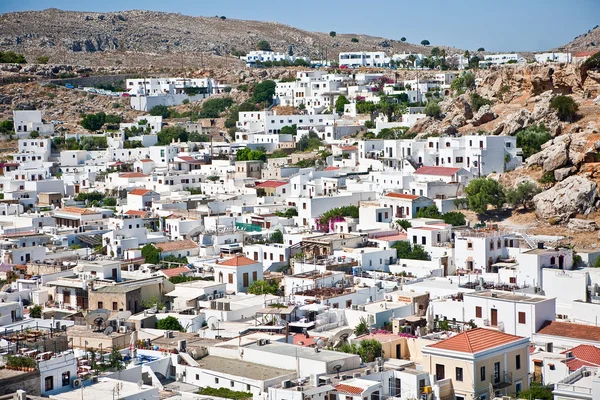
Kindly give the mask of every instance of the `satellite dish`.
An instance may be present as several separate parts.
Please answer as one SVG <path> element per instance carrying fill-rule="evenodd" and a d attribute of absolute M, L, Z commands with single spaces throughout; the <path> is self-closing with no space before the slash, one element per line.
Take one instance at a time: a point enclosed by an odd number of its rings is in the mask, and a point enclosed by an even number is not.
<path fill-rule="evenodd" d="M 322 339 L 320 338 L 315 341 L 315 343 L 317 348 L 323 348 L 325 344 L 325 341 Z"/>
<path fill-rule="evenodd" d="M 141 389 L 143 385 L 143 379 L 142 381 L 141 379 L 137 381 L 137 385 L 139 389 Z"/>
<path fill-rule="evenodd" d="M 343 360 L 339 360 L 335 362 L 330 366 L 332 372 L 330 373 L 334 373 L 339 374 L 340 370 L 344 367 L 345 363 Z"/>
<path fill-rule="evenodd" d="M 88 312 L 84 318 L 87 324 L 96 327 L 96 331 L 100 331 L 106 322 L 109 318 L 111 312 L 108 310 L 102 309 L 93 310 Z"/>
<path fill-rule="evenodd" d="M 114 317 L 110 318 L 110 320 L 115 320 L 119 321 L 122 320 L 126 320 L 130 318 L 132 314 L 130 311 L 120 311 L 122 312 L 118 312 Z"/>
<path fill-rule="evenodd" d="M 109 335 L 113 333 L 113 328 L 112 326 L 108 326 L 104 331 L 104 334 L 108 336 Z"/>

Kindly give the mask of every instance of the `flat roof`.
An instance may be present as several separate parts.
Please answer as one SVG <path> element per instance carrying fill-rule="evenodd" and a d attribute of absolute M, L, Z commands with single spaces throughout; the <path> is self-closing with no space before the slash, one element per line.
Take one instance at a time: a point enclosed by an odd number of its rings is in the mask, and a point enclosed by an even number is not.
<path fill-rule="evenodd" d="M 254 349 L 268 353 L 293 357 L 297 357 L 317 361 L 326 362 L 330 362 L 358 357 L 357 355 L 343 353 L 334 351 L 322 350 L 317 353 L 311 348 L 302 347 L 291 344 L 287 344 L 275 342 L 261 346 L 256 343 L 245 347 L 248 348 Z"/>
<path fill-rule="evenodd" d="M 286 375 L 295 374 L 295 371 L 276 368 L 248 362 L 240 360 L 213 356 L 210 355 L 196 361 L 201 368 L 231 375 L 244 377 L 249 379 L 260 380 L 267 380 Z M 296 349 L 296 347 L 291 345 L 292 349 Z"/>
<path fill-rule="evenodd" d="M 536 303 L 552 299 L 547 297 L 537 297 L 521 294 L 515 294 L 511 292 L 493 291 L 475 291 L 477 292 L 466 293 L 465 296 L 472 296 L 490 298 L 495 298 L 495 299 L 512 301 L 528 303 Z"/>

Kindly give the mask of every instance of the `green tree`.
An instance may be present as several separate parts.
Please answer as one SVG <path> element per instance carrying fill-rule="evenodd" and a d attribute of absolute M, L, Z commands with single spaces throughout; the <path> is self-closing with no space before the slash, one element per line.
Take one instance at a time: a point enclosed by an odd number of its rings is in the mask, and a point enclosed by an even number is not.
<path fill-rule="evenodd" d="M 252 99 L 255 103 L 259 103 L 266 102 L 270 104 L 272 103 L 275 92 L 276 84 L 273 80 L 266 80 L 254 86 L 253 92 Z"/>
<path fill-rule="evenodd" d="M 256 48 L 257 50 L 264 51 L 272 51 L 270 44 L 265 40 L 261 40 L 257 43 Z"/>
<path fill-rule="evenodd" d="M 246 147 L 237 151 L 236 156 L 237 161 L 262 161 L 266 162 L 267 158 L 265 152 L 258 150 L 252 150 Z"/>
<path fill-rule="evenodd" d="M 223 112 L 233 104 L 233 99 L 229 97 L 219 98 L 205 100 L 202 105 L 202 108 L 199 114 L 199 118 L 218 118 L 222 112 Z"/>
<path fill-rule="evenodd" d="M 332 31 L 329 33 L 330 37 L 335 38 L 337 35 L 338 34 L 334 31 Z"/>
<path fill-rule="evenodd" d="M 474 92 L 473 92 L 470 97 L 473 111 L 475 112 L 479 111 L 479 109 L 485 105 L 491 105 L 492 103 L 493 102 L 485 98 Z"/>
<path fill-rule="evenodd" d="M 166 119 L 167 118 L 169 118 L 171 114 L 170 110 L 167 106 L 163 105 L 157 105 L 152 108 L 149 113 L 153 116 L 161 116 Z"/>
<path fill-rule="evenodd" d="M 5 52 L 0 52 L 0 63 L 11 63 L 24 64 L 27 62 L 25 58 L 22 54 L 18 54 L 12 51 L 9 51 Z"/>
<path fill-rule="evenodd" d="M 527 181 L 520 183 L 517 187 L 506 190 L 506 201 L 512 206 L 516 208 L 521 205 L 525 210 L 527 207 L 532 201 L 534 196 L 541 192 L 541 189 L 531 182 Z"/>
<path fill-rule="evenodd" d="M 550 107 L 556 111 L 558 117 L 561 121 L 572 122 L 576 118 L 579 107 L 572 97 L 560 95 L 552 99 L 550 103 Z"/>
<path fill-rule="evenodd" d="M 90 131 L 96 131 L 100 130 L 106 121 L 106 115 L 103 111 L 95 114 L 90 114 L 84 115 L 81 121 L 80 120 L 80 125 L 84 128 Z"/>
<path fill-rule="evenodd" d="M 35 131 L 32 131 L 29 136 L 32 139 L 38 138 L 40 135 L 39 136 L 39 132 Z"/>
<path fill-rule="evenodd" d="M 543 125 L 532 125 L 520 131 L 516 134 L 517 143 L 517 147 L 521 148 L 525 159 L 540 151 L 542 145 L 551 139 L 550 131 Z"/>
<path fill-rule="evenodd" d="M 294 124 L 291 126 L 286 126 L 282 127 L 279 133 L 282 134 L 287 134 L 296 135 L 297 133 L 297 126 L 298 125 Z"/>
<path fill-rule="evenodd" d="M 478 178 L 471 181 L 465 190 L 469 204 L 469 209 L 480 214 L 485 213 L 490 205 L 498 209 L 505 203 L 505 196 L 503 188 L 497 181 L 485 177 L 483 178 Z"/>
<path fill-rule="evenodd" d="M 485 48 L 481 47 L 476 50 L 479 52 L 484 52 L 485 50 Z"/>
<path fill-rule="evenodd" d="M 280 230 L 275 230 L 270 236 L 270 241 L 273 243 L 277 243 L 282 244 L 284 239 L 283 234 Z"/>
<path fill-rule="evenodd" d="M 145 262 L 151 264 L 158 264 L 160 260 L 160 250 L 159 250 L 153 245 L 149 243 L 142 247 L 141 253 L 143 258 L 144 257 L 145 258 Z"/>
<path fill-rule="evenodd" d="M 189 138 L 189 134 L 183 126 L 175 125 L 176 126 L 164 127 L 157 135 L 158 145 L 170 145 L 174 141 L 187 142 Z"/>
<path fill-rule="evenodd" d="M 360 317 L 359 322 L 356 326 L 354 330 L 354 334 L 358 337 L 359 336 L 365 335 L 369 333 L 369 326 L 365 318 L 364 317 Z"/>
<path fill-rule="evenodd" d="M 432 218 L 436 219 L 441 217 L 441 214 L 437 208 L 438 207 L 434 204 L 429 206 L 422 208 L 417 211 L 416 217 L 419 218 Z"/>
<path fill-rule="evenodd" d="M 408 220 L 400 219 L 398 220 L 396 220 L 396 224 L 401 227 L 404 231 L 407 231 L 407 229 L 412 227 L 412 225 Z"/>
<path fill-rule="evenodd" d="M 403 42 L 406 42 L 407 38 L 406 40 L 406 37 L 402 37 L 400 40 Z"/>
<path fill-rule="evenodd" d="M 116 346 L 112 346 L 111 352 L 109 356 L 109 366 L 112 370 L 119 371 L 120 371 L 124 369 L 124 365 L 122 361 L 122 356 L 120 352 Z"/>
<path fill-rule="evenodd" d="M 359 41 L 359 39 L 355 37 L 353 37 L 352 39 L 351 37 L 351 42 L 354 43 L 358 43 Z"/>
<path fill-rule="evenodd" d="M 42 307 L 39 305 L 34 305 L 34 306 L 30 308 L 29 316 L 32 318 L 41 318 L 42 316 Z"/>
<path fill-rule="evenodd" d="M 429 46 L 430 44 L 429 40 L 422 40 L 421 43 L 421 45 L 425 46 Z"/>
<path fill-rule="evenodd" d="M 430 53 L 432 57 L 439 57 L 441 52 L 440 48 L 438 47 L 434 47 L 431 49 L 431 53 Z"/>
<path fill-rule="evenodd" d="M 342 114 L 344 111 L 344 107 L 345 105 L 350 103 L 350 101 L 343 95 L 339 95 L 335 103 L 335 109 L 338 114 Z"/>
<path fill-rule="evenodd" d="M 155 307 L 159 310 L 161 310 L 166 307 L 165 306 L 160 299 L 155 296 L 152 296 L 152 297 L 146 300 L 141 302 L 140 306 L 144 309 L 150 309 Z"/>
<path fill-rule="evenodd" d="M 437 102 L 433 101 L 429 101 L 425 107 L 424 112 L 428 117 L 436 118 L 436 119 L 441 117 L 442 113 L 440 105 Z"/>
<path fill-rule="evenodd" d="M 554 396 L 552 391 L 552 387 L 547 387 L 535 382 L 532 382 L 529 387 L 529 389 L 522 392 L 518 394 L 518 398 L 523 399 L 530 399 L 549 400 L 553 400 Z"/>
<path fill-rule="evenodd" d="M 380 341 L 373 339 L 364 340 L 360 341 L 358 348 L 358 354 L 361 358 L 363 362 L 373 362 L 377 358 L 383 356 L 382 349 L 382 344 Z"/>
<path fill-rule="evenodd" d="M 168 316 L 167 318 L 161 319 L 157 321 L 157 329 L 174 331 L 178 331 L 182 332 L 184 330 L 180 323 L 176 318 L 172 316 Z"/>
<path fill-rule="evenodd" d="M 8 120 L 4 120 L 0 122 L 0 133 L 5 134 L 10 134 L 14 133 L 14 125 L 13 121 Z"/>
<path fill-rule="evenodd" d="M 36 59 L 36 64 L 47 64 L 49 61 L 49 57 L 47 56 L 41 56 Z"/>
<path fill-rule="evenodd" d="M 459 212 L 448 212 L 444 214 L 443 213 L 442 218 L 446 224 L 449 224 L 453 226 L 462 226 L 466 225 L 466 220 L 465 215 Z"/>
<path fill-rule="evenodd" d="M 475 88 L 476 84 L 476 81 L 474 73 L 468 72 L 464 74 L 463 79 L 463 83 L 465 88 L 470 89 Z"/>
<path fill-rule="evenodd" d="M 415 244 L 411 247 L 410 243 L 406 241 L 398 241 L 391 247 L 396 249 L 397 253 L 397 257 L 403 259 L 411 259 L 428 261 L 431 259 L 430 255 L 426 252 L 422 246 Z"/>
<path fill-rule="evenodd" d="M 255 281 L 249 286 L 248 291 L 249 294 L 260 295 L 269 294 L 276 295 L 280 289 L 275 281 L 257 280 L 259 281 Z"/>
<path fill-rule="evenodd" d="M 600 70 L 600 51 L 599 51 L 587 59 L 581 66 L 585 69 Z"/>

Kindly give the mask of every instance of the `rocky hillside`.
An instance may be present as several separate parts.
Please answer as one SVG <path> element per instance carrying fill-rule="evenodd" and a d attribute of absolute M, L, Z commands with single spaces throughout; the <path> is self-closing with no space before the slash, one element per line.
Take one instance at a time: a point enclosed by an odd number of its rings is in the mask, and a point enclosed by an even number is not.
<path fill-rule="evenodd" d="M 224 19 L 220 17 L 193 17 L 180 14 L 146 11 L 129 11 L 105 13 L 61 11 L 54 8 L 41 11 L 9 13 L 0 15 L 0 50 L 14 50 L 32 57 L 48 54 L 51 62 L 77 62 L 94 53 L 148 54 L 193 53 L 203 52 L 207 55 L 225 55 L 253 50 L 259 41 L 266 39 L 274 50 L 287 53 L 292 45 L 294 54 L 311 57 L 316 59 L 327 52 L 329 57 L 336 56 L 340 51 L 363 50 L 383 50 L 391 52 L 414 51 L 429 53 L 429 48 L 394 40 L 358 34 L 340 34 L 333 38 L 327 33 L 309 32 L 278 23 Z M 171 56 L 175 62 L 180 62 L 180 58 Z M 195 60 L 195 66 L 199 65 L 203 60 Z M 358 39 L 358 44 L 351 41 L 354 37 Z"/>
<path fill-rule="evenodd" d="M 600 26 L 597 26 L 583 34 L 580 35 L 573 39 L 574 40 L 557 49 L 573 52 L 586 51 L 600 51 Z"/>

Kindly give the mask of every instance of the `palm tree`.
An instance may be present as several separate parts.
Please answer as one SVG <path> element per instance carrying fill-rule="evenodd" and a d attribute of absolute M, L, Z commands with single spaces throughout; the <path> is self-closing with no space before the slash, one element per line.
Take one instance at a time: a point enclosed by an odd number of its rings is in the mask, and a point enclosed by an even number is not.
<path fill-rule="evenodd" d="M 412 54 L 411 54 L 405 59 L 408 61 L 412 64 L 413 68 L 416 68 L 415 63 L 417 59 L 416 55 Z"/>

